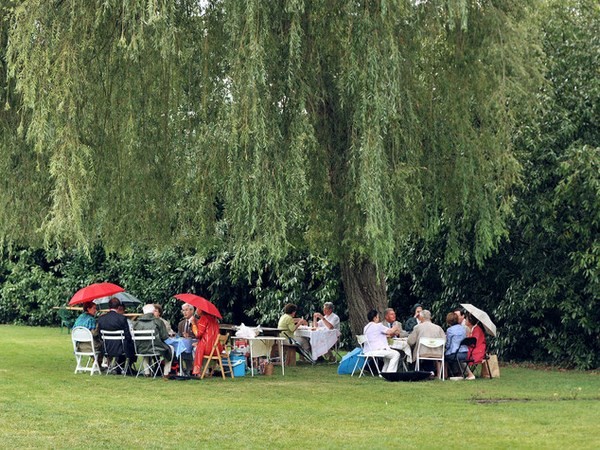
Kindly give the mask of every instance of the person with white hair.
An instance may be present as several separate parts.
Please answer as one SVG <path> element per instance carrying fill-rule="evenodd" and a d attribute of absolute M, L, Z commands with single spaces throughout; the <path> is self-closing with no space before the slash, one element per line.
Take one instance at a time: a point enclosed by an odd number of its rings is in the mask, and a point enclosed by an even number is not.
<path fill-rule="evenodd" d="M 392 336 L 399 337 L 407 337 L 408 333 L 402 330 L 402 324 L 396 320 L 396 314 L 394 308 L 386 308 L 384 311 L 384 319 L 381 323 L 387 328 L 392 328 L 396 327 L 398 331 Z"/>
<path fill-rule="evenodd" d="M 164 377 L 170 373 L 174 349 L 165 342 L 169 336 L 165 326 L 163 322 L 154 316 L 155 308 L 153 304 L 146 304 L 143 308 L 143 315 L 136 320 L 133 325 L 134 331 L 147 330 L 153 330 L 155 335 L 154 344 L 154 348 L 161 356 L 164 362 Z M 152 353 L 151 341 L 140 341 L 136 342 L 138 353 Z M 141 363 L 145 368 L 145 374 L 149 375 L 148 366 L 148 362 L 146 356 Z"/>
<path fill-rule="evenodd" d="M 197 333 L 195 317 L 194 318 L 195 310 L 194 306 L 188 303 L 184 303 L 181 308 L 183 319 L 178 324 L 178 335 L 182 338 L 191 340 L 196 338 L 196 333 Z M 187 377 L 192 373 L 194 356 L 193 352 L 183 352 L 180 356 L 183 372 Z"/>
<path fill-rule="evenodd" d="M 422 310 L 418 315 L 419 324 L 415 326 L 413 330 L 408 337 L 407 341 L 413 350 L 413 361 L 416 361 L 417 348 L 420 338 L 446 338 L 446 334 L 440 326 L 431 322 L 431 312 L 428 310 Z M 422 352 L 422 356 L 435 358 L 443 356 L 441 349 L 430 349 L 426 347 L 426 350 Z M 433 361 L 428 360 L 424 360 L 421 364 L 421 368 L 425 367 L 425 370 L 432 366 Z M 437 362 L 436 367 L 438 373 L 442 366 Z"/>
<path fill-rule="evenodd" d="M 334 306 L 332 302 L 325 302 L 322 309 L 323 313 L 314 312 L 313 317 L 313 323 L 316 328 L 324 328 L 337 331 L 337 337 L 339 340 L 340 332 L 340 319 L 338 315 L 334 313 Z M 336 363 L 337 359 L 332 349 L 329 349 L 327 353 L 323 355 L 323 358 L 330 363 Z"/>
<path fill-rule="evenodd" d="M 340 321 L 339 317 L 333 312 L 334 306 L 332 302 L 325 302 L 322 309 L 324 313 L 315 312 L 313 315 L 313 322 L 315 327 L 320 327 L 330 329 L 340 329 Z"/>

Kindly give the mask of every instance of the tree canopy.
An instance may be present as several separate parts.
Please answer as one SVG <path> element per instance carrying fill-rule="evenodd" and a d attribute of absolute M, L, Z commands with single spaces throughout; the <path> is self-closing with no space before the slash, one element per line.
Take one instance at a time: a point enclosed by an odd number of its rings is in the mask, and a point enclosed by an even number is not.
<path fill-rule="evenodd" d="M 0 195 L 0 233 L 4 242 L 87 247 L 99 242 L 111 249 L 125 249 L 133 242 L 156 246 L 173 243 L 204 249 L 217 245 L 231 249 L 237 261 L 254 268 L 267 258 L 278 260 L 294 247 L 327 254 L 346 266 L 342 273 L 350 301 L 359 311 L 386 303 L 382 274 L 392 264 L 406 239 L 448 232 L 446 257 L 452 260 L 475 258 L 480 264 L 506 234 L 506 220 L 514 203 L 513 187 L 519 181 L 520 165 L 511 147 L 516 114 L 525 110 L 537 78 L 536 51 L 527 20 L 532 2 L 452 0 L 411 1 L 288 0 L 281 2 L 218 0 L 203 2 L 192 0 L 111 0 L 77 3 L 61 1 L 25 0 L 8 3 L 9 16 L 2 21 L 9 81 L 3 118 L 4 136 L 0 156 L 7 177 Z"/>
<path fill-rule="evenodd" d="M 276 255 L 301 242 L 345 256 L 360 255 L 385 265 L 409 233 L 423 233 L 444 223 L 452 229 L 452 239 L 483 257 L 496 245 L 512 202 L 511 188 L 518 179 L 519 166 L 511 151 L 512 103 L 519 101 L 516 86 L 527 78 L 524 59 L 529 57 L 524 26 L 518 19 L 525 10 L 515 2 L 425 1 L 356 2 L 114 1 L 74 3 L 33 0 L 16 3 L 8 31 L 7 62 L 13 86 L 6 99 L 9 118 L 18 123 L 21 160 L 9 174 L 11 183 L 31 192 L 29 177 L 39 178 L 39 188 L 26 200 L 37 212 L 17 234 L 10 224 L 16 214 L 2 214 L 4 240 L 20 236 L 45 238 L 47 243 L 87 245 L 99 239 L 116 248 L 137 240 L 158 244 L 168 241 L 197 243 L 224 236 L 241 255 L 265 252 Z M 3 158 L 15 146 L 4 145 Z M 3 205 L 12 193 L 3 190 Z"/>

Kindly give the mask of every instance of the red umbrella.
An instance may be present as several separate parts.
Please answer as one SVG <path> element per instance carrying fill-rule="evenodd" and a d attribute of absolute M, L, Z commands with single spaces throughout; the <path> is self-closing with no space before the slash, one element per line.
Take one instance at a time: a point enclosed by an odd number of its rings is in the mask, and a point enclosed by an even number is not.
<path fill-rule="evenodd" d="M 109 296 L 124 291 L 125 289 L 115 284 L 106 282 L 95 283 L 83 288 L 76 292 L 69 302 L 69 306 L 70 306 L 87 302 L 103 297 Z"/>
<path fill-rule="evenodd" d="M 200 296 L 193 294 L 186 293 L 174 295 L 174 298 L 190 304 L 194 306 L 198 309 L 206 313 L 214 316 L 220 319 L 222 318 L 222 316 L 215 305 L 208 300 Z"/>

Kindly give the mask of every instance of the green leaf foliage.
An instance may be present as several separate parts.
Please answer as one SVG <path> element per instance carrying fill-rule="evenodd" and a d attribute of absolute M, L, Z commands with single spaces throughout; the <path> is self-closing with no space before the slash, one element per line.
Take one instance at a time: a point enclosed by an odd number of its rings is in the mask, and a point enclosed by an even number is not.
<path fill-rule="evenodd" d="M 496 253 L 477 266 L 467 263 L 454 264 L 444 257 L 449 231 L 445 228 L 430 242 L 412 240 L 403 254 L 399 275 L 411 289 L 401 289 L 391 282 L 394 289 L 403 293 L 404 298 L 391 298 L 408 311 L 409 302 L 419 301 L 431 307 L 441 322 L 446 311 L 459 303 L 472 303 L 486 310 L 498 325 L 499 335 L 491 344 L 505 358 L 540 361 L 584 369 L 597 368 L 600 364 L 599 274 L 600 270 L 600 151 L 600 78 L 598 72 L 600 53 L 600 9 L 596 1 L 550 1 L 540 12 L 545 80 L 538 94 L 539 102 L 520 117 L 514 140 L 523 169 L 522 182 L 515 194 L 514 218 L 509 222 L 509 232 Z"/>
<path fill-rule="evenodd" d="M 434 1 L 430 2 L 265 1 L 113 1 L 76 3 L 27 0 L 10 5 L 6 61 L 14 92 L 21 139 L 29 151 L 21 169 L 35 163 L 45 194 L 33 200 L 39 217 L 17 235 L 9 223 L 18 210 L 6 215 L 4 239 L 9 242 L 38 242 L 42 236 L 46 246 L 91 248 L 99 241 L 109 249 L 124 249 L 134 242 L 159 247 L 168 243 L 206 249 L 219 245 L 232 250 L 240 265 L 257 268 L 268 258 L 282 259 L 293 248 L 307 248 L 335 259 L 369 260 L 385 270 L 408 235 L 435 232 L 442 222 L 451 229 L 449 257 L 465 252 L 480 261 L 498 244 L 514 199 L 510 189 L 519 178 L 520 167 L 511 150 L 512 104 L 520 101 L 535 68 L 528 72 L 525 63 L 531 52 L 527 27 L 528 6 L 513 2 Z M 6 159 L 10 144 L 2 146 Z"/>

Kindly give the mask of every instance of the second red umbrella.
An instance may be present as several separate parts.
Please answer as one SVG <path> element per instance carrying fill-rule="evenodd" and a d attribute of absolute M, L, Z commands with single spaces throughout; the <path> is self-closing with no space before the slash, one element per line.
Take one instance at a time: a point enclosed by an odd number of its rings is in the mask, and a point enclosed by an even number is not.
<path fill-rule="evenodd" d="M 194 294 L 184 293 L 183 294 L 179 294 L 172 296 L 175 298 L 189 304 L 206 313 L 214 316 L 220 319 L 222 318 L 222 316 L 217 308 L 213 303 L 206 299 L 202 297 Z"/>

